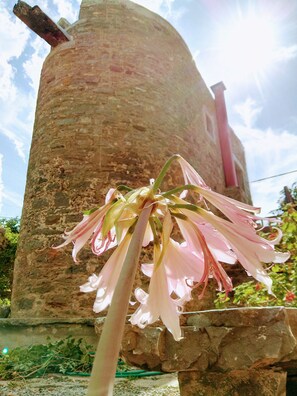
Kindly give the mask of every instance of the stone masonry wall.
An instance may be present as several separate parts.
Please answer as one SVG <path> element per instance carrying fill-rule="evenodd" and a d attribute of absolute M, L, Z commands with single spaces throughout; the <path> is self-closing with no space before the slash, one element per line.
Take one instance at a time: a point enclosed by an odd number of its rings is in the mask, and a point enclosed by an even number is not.
<path fill-rule="evenodd" d="M 224 192 L 224 177 L 216 129 L 214 140 L 205 129 L 203 107 L 215 118 L 214 100 L 196 68 L 189 50 L 177 32 L 161 17 L 129 1 L 89 1 L 82 2 L 79 20 L 67 30 L 73 39 L 52 49 L 43 66 L 39 91 L 27 179 L 19 245 L 15 267 L 12 306 L 12 317 L 85 317 L 92 316 L 93 295 L 80 293 L 78 286 L 86 282 L 88 276 L 94 272 L 98 273 L 107 256 L 97 259 L 86 249 L 80 255 L 81 262 L 74 265 L 70 252 L 71 247 L 62 251 L 53 250 L 50 246 L 59 244 L 65 228 L 70 229 L 82 218 L 81 211 L 103 203 L 104 195 L 112 185 L 122 183 L 134 187 L 149 183 L 149 179 L 157 175 L 165 160 L 175 153 L 180 153 L 193 165 L 212 188 L 220 192 Z M 173 171 L 167 183 L 172 186 L 181 181 Z"/>

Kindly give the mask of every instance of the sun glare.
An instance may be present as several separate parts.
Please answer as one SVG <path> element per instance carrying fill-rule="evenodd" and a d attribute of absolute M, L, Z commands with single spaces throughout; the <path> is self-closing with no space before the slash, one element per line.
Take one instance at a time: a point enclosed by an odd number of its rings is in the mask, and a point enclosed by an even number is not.
<path fill-rule="evenodd" d="M 221 57 L 221 65 L 226 68 L 226 72 L 234 79 L 238 80 L 252 76 L 256 77 L 265 72 L 273 64 L 277 48 L 277 30 L 275 25 L 272 20 L 264 16 L 254 15 L 249 15 L 244 18 L 240 18 L 234 23 L 224 27 L 220 33 L 219 44 L 219 49 Z"/>

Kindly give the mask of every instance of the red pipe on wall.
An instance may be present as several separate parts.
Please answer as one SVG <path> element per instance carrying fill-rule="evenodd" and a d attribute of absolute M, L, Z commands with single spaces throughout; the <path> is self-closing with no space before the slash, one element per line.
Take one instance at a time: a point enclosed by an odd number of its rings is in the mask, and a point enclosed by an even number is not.
<path fill-rule="evenodd" d="M 226 88 L 222 81 L 210 87 L 212 88 L 215 98 L 216 113 L 218 128 L 219 138 L 222 156 L 226 187 L 231 187 L 238 186 L 237 178 L 233 156 L 227 114 L 224 92 Z"/>

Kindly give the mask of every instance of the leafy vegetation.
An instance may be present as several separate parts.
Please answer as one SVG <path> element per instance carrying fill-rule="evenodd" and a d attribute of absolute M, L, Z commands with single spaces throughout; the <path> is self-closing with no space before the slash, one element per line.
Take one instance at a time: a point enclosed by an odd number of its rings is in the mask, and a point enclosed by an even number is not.
<path fill-rule="evenodd" d="M 0 218 L 0 227 L 3 231 L 0 236 L 1 240 L 0 241 L 0 305 L 9 305 L 10 300 L 12 283 L 13 273 L 13 269 L 16 252 L 19 232 L 20 221 L 18 217 L 9 219 Z"/>
<path fill-rule="evenodd" d="M 261 284 L 254 281 L 246 282 L 236 287 L 232 293 L 228 296 L 224 293 L 218 293 L 215 303 L 217 309 L 240 306 L 282 306 L 297 307 L 297 202 L 297 187 L 295 183 L 291 189 L 288 189 L 292 199 L 292 203 L 286 203 L 283 196 L 280 201 L 280 207 L 275 213 L 281 218 L 282 222 L 280 227 L 283 233 L 282 239 L 277 248 L 280 251 L 286 252 L 289 251 L 291 255 L 289 259 L 286 263 L 272 266 L 268 271 L 273 281 L 273 285 L 272 290 L 275 296 L 269 295 L 265 287 Z M 266 230 L 265 237 L 273 237 L 274 229 Z"/>
<path fill-rule="evenodd" d="M 65 374 L 71 374 L 90 375 L 94 357 L 93 347 L 81 339 L 76 339 L 70 336 L 65 339 L 47 343 L 22 347 L 18 347 L 11 350 L 3 350 L 0 354 L 0 380 L 19 379 L 27 379 L 41 376 L 52 373 Z M 119 359 L 117 369 L 117 373 L 123 373 L 132 370 L 125 362 Z"/>
<path fill-rule="evenodd" d="M 59 373 L 64 374 L 70 372 L 90 373 L 93 361 L 92 347 L 88 345 L 81 339 L 75 339 L 72 337 L 67 337 L 66 339 L 48 343 L 48 344 L 33 345 L 28 347 L 18 347 L 0 355 L 0 380 L 8 379 L 25 378 L 39 377 L 47 373 Z"/>

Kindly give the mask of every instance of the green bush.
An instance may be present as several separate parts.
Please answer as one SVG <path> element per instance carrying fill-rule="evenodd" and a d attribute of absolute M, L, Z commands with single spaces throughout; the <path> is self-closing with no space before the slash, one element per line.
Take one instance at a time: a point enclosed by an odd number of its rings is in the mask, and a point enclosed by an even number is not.
<path fill-rule="evenodd" d="M 27 378 L 38 377 L 48 373 L 59 373 L 64 374 L 68 372 L 75 372 L 90 373 L 93 361 L 92 347 L 88 345 L 81 339 L 75 339 L 71 337 L 67 337 L 66 339 L 48 343 L 48 344 L 33 345 L 28 347 L 18 347 L 0 355 L 0 380 L 19 378 Z"/>
<path fill-rule="evenodd" d="M 15 217 L 10 219 L 0 218 L 0 227 L 4 229 L 4 237 L 6 242 L 4 246 L 0 247 L 0 305 L 1 301 L 5 300 L 7 306 L 7 301 L 10 300 L 12 283 L 13 275 L 13 269 L 17 246 L 19 234 L 19 218 Z"/>

